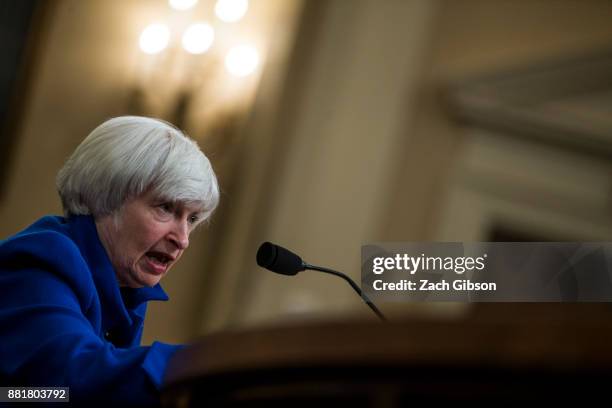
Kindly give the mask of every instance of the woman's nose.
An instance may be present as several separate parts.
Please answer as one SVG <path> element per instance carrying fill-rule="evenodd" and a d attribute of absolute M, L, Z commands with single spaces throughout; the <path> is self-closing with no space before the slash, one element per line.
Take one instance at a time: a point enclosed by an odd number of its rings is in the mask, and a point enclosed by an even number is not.
<path fill-rule="evenodd" d="M 185 221 L 176 221 L 173 230 L 170 237 L 171 241 L 176 245 L 178 249 L 183 250 L 187 248 L 189 244 L 189 235 L 190 231 L 188 223 Z"/>

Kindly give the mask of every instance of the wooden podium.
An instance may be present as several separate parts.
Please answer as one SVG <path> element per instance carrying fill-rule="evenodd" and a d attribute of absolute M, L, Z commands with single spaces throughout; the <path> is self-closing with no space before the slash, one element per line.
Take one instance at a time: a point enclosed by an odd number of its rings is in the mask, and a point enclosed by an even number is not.
<path fill-rule="evenodd" d="M 162 396 L 162 406 L 167 407 L 331 407 L 382 407 L 415 406 L 420 403 L 473 402 L 508 405 L 518 403 L 554 403 L 606 401 L 608 388 L 612 385 L 612 307 L 606 304 L 569 305 L 563 304 L 488 304 L 459 319 L 410 319 L 392 323 L 350 321 L 310 323 L 225 332 L 208 336 L 173 356 L 167 371 Z"/>

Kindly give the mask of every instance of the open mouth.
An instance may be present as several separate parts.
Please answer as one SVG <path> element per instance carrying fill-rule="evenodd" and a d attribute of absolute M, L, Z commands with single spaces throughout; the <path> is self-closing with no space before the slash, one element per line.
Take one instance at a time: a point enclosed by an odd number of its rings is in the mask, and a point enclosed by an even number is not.
<path fill-rule="evenodd" d="M 161 266 L 167 266 L 172 260 L 172 258 L 160 252 L 152 251 L 150 251 L 145 254 L 149 260 L 150 260 L 154 263 Z"/>

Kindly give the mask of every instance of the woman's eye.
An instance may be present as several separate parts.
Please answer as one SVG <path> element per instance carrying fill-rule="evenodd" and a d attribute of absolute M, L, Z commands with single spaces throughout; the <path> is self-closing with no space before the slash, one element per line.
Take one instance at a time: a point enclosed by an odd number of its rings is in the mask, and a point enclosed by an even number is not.
<path fill-rule="evenodd" d="M 158 206 L 158 208 L 167 213 L 173 212 L 172 211 L 172 205 L 169 203 L 163 203 Z"/>
<path fill-rule="evenodd" d="M 193 215 L 189 217 L 189 221 L 192 225 L 197 223 L 199 219 L 199 217 L 195 215 Z"/>

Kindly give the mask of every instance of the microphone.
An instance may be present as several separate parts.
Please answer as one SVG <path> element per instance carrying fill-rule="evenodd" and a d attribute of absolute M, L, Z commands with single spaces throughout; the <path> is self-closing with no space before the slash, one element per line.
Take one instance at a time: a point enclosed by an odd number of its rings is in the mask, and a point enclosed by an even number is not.
<path fill-rule="evenodd" d="M 260 245 L 256 255 L 256 260 L 258 265 L 271 271 L 280 274 L 292 276 L 301 271 L 307 270 L 314 270 L 334 275 L 340 277 L 349 283 L 350 285 L 382 321 L 386 321 L 386 319 L 380 311 L 362 291 L 360 287 L 349 277 L 343 273 L 327 268 L 311 265 L 303 261 L 301 257 L 287 249 L 269 242 L 265 242 Z"/>
<path fill-rule="evenodd" d="M 299 256 L 284 248 L 268 242 L 263 242 L 257 252 L 256 259 L 259 266 L 280 274 L 289 275 L 296 275 L 297 273 L 306 269 L 306 265 Z"/>

